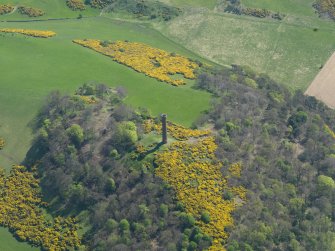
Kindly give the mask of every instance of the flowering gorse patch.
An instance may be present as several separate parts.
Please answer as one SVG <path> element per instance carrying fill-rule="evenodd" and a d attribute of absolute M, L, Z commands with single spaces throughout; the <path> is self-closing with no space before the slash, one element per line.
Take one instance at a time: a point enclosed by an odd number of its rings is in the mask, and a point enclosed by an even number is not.
<path fill-rule="evenodd" d="M 112 57 L 115 61 L 132 68 L 135 70 L 148 76 L 173 85 L 177 86 L 186 84 L 183 78 L 176 79 L 170 76 L 180 74 L 185 78 L 190 79 L 195 79 L 195 71 L 199 66 L 198 64 L 185 57 L 176 54 L 170 53 L 160 49 L 150 47 L 150 46 L 141 43 L 129 42 L 125 41 L 105 42 L 91 39 L 89 40 L 74 40 L 73 42 L 83 46 L 94 50 L 107 56 Z"/>
<path fill-rule="evenodd" d="M 9 176 L 5 176 L 4 170 L 0 169 L 0 225 L 9 228 L 12 233 L 21 241 L 26 241 L 34 245 L 42 247 L 43 250 L 62 251 L 79 248 L 80 244 L 80 240 L 77 233 L 77 228 L 75 219 L 71 218 L 56 217 L 52 222 L 46 219 L 41 208 L 46 205 L 41 199 L 39 185 L 39 181 L 36 177 L 36 171 L 29 172 L 24 166 L 13 166 Z"/>
<path fill-rule="evenodd" d="M 156 163 L 158 167 L 156 170 L 156 174 L 173 187 L 176 193 L 177 199 L 183 203 L 186 211 L 194 216 L 196 220 L 196 224 L 200 227 L 203 233 L 213 237 L 212 245 L 209 250 L 225 250 L 223 242 L 229 237 L 225 229 L 233 225 L 232 213 L 240 203 L 246 200 L 246 189 L 240 186 L 236 187 L 229 186 L 227 179 L 222 175 L 221 170 L 224 166 L 215 156 L 215 152 L 217 148 L 214 137 L 209 135 L 209 131 L 194 130 L 193 134 L 189 132 L 193 130 L 182 127 L 174 131 L 187 132 L 182 138 L 178 132 L 177 137 L 178 141 L 169 145 L 168 150 L 160 152 L 156 156 Z M 229 175 L 237 176 L 240 175 L 241 163 L 231 164 L 229 171 Z M 234 198 L 228 199 L 223 199 L 225 192 L 233 193 Z M 150 126 L 155 125 L 154 123 L 147 121 L 145 127 L 145 131 L 151 131 Z M 211 220 L 204 221 L 201 216 L 205 211 Z M 192 135 L 198 135 L 195 139 Z M 178 127 L 176 124 L 172 127 Z M 192 141 L 187 139 L 193 138 Z"/>
<path fill-rule="evenodd" d="M 208 130 L 194 130 L 178 125 L 175 124 L 169 121 L 168 121 L 167 125 L 167 129 L 170 136 L 178 140 L 186 140 L 190 138 L 197 138 L 210 135 L 210 131 Z M 159 134 L 161 134 L 162 131 L 161 124 L 156 122 L 152 119 L 147 119 L 149 120 L 144 121 L 143 125 L 145 133 L 148 133 L 153 131 Z"/>
<path fill-rule="evenodd" d="M 2 138 L 0 138 L 0 150 L 2 150 L 4 148 L 5 144 L 5 140 Z"/>
<path fill-rule="evenodd" d="M 85 102 L 83 103 L 90 104 L 96 104 L 97 102 L 96 98 L 93 96 L 86 96 L 80 95 L 79 98 L 83 101 Z"/>
<path fill-rule="evenodd" d="M 16 33 L 23 34 L 29 36 L 43 38 L 47 38 L 55 36 L 56 34 L 55 32 L 51 31 L 36 30 L 24 29 L 6 28 L 2 28 L 1 30 L 0 28 L 0 32 L 7 33 Z"/>

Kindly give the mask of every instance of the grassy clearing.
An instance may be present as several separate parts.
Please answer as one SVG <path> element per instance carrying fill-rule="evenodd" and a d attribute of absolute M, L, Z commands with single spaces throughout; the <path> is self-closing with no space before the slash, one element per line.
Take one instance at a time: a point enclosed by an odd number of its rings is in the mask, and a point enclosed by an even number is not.
<path fill-rule="evenodd" d="M 41 250 L 39 248 L 31 247 L 29 244 L 17 241 L 8 230 L 2 227 L 0 227 L 0 244 L 1 242 L 0 250 L 3 251 L 37 251 Z"/>
<path fill-rule="evenodd" d="M 119 64 L 107 57 L 72 43 L 72 39 L 83 38 L 89 38 L 107 40 L 126 39 L 146 43 L 152 46 L 179 53 L 186 56 L 197 57 L 181 47 L 168 40 L 159 33 L 142 24 L 130 23 L 115 21 L 103 17 L 90 19 L 23 23 L 0 23 L 0 28 L 23 28 L 49 30 L 55 31 L 58 35 L 49 39 L 39 39 L 16 34 L 7 34 L 0 37 L 0 55 L 0 68 L 7 73 L 2 75 L 0 89 L 0 135 L 5 138 L 7 145 L 0 153 L 0 165 L 8 168 L 11 164 L 21 162 L 30 144 L 31 134 L 28 124 L 37 112 L 45 97 L 51 90 L 60 90 L 67 93 L 73 93 L 76 88 L 84 82 L 95 81 L 105 83 L 111 86 L 124 86 L 128 91 L 127 103 L 136 107 L 145 107 L 151 109 L 153 116 L 162 113 L 167 113 L 172 121 L 188 126 L 208 107 L 210 98 L 209 94 L 191 89 L 192 81 L 188 81 L 190 85 L 178 88 L 162 83 L 138 73 L 129 68 Z"/>
<path fill-rule="evenodd" d="M 184 45 L 189 49 L 198 52 L 205 57 L 214 61 L 220 64 L 233 64 L 248 65 L 258 72 L 264 72 L 268 74 L 276 80 L 286 85 L 291 89 L 305 89 L 311 82 L 319 70 L 319 66 L 324 63 L 331 54 L 335 48 L 335 28 L 333 23 L 317 19 L 311 19 L 294 16 L 288 16 L 282 22 L 270 19 L 262 19 L 250 17 L 219 13 L 208 12 L 190 13 L 182 16 L 174 20 L 164 27 L 161 27 L 162 32 L 176 41 Z M 318 27 L 318 31 L 313 31 L 314 27 Z"/>
<path fill-rule="evenodd" d="M 37 19 L 58 18 L 77 18 L 80 13 L 84 16 L 95 16 L 99 15 L 100 10 L 95 9 L 88 7 L 83 11 L 73 11 L 67 7 L 65 0 L 50 0 L 46 1 L 26 0 L 0 0 L 0 4 L 10 4 L 14 6 L 21 5 L 42 9 L 45 13 L 45 15 L 38 17 L 29 17 L 19 14 L 17 10 L 13 14 L 7 15 L 0 15 L 0 20 L 22 20 Z"/>
<path fill-rule="evenodd" d="M 209 9 L 214 9 L 217 3 L 217 0 L 179 0 L 161 0 L 159 1 L 164 2 L 171 5 L 179 7 L 205 7 Z"/>

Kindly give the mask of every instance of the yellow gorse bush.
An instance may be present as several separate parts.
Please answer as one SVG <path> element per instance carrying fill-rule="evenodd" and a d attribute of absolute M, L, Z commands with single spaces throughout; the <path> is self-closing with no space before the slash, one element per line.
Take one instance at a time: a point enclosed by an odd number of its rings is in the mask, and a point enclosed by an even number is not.
<path fill-rule="evenodd" d="M 0 169 L 0 225 L 9 228 L 15 235 L 19 239 L 40 247 L 44 250 L 60 251 L 71 250 L 80 247 L 80 240 L 77 233 L 77 227 L 74 218 L 68 218 L 56 217 L 53 222 L 49 222 L 45 217 L 40 206 L 46 205 L 42 201 L 39 186 L 39 181 L 35 176 L 35 172 L 30 172 L 23 166 L 13 166 L 9 176 L 5 177 L 4 170 Z"/>
<path fill-rule="evenodd" d="M 156 170 L 156 174 L 173 187 L 176 193 L 177 199 L 183 203 L 187 212 L 192 214 L 196 219 L 196 224 L 201 228 L 202 232 L 213 238 L 212 246 L 208 250 L 219 251 L 225 250 L 222 242 L 228 238 L 225 228 L 233 225 L 233 219 L 231 214 L 236 208 L 240 202 L 246 200 L 246 189 L 242 187 L 230 187 L 226 178 L 221 174 L 222 164 L 215 156 L 215 152 L 217 148 L 214 137 L 210 136 L 208 131 L 194 130 L 194 133 L 190 133 L 191 129 L 186 129 L 182 127 L 176 131 L 187 133 L 182 138 L 178 133 L 178 139 L 185 140 L 172 143 L 166 151 L 161 152 L 156 155 L 156 162 L 158 166 Z M 231 175 L 240 175 L 241 163 L 231 164 L 229 170 Z M 224 200 L 222 195 L 226 192 L 231 192 L 235 195 L 235 199 L 229 200 Z M 201 220 L 201 216 L 202 212 L 208 212 L 210 216 L 210 222 L 206 223 Z M 157 127 L 153 122 L 147 121 L 144 127 L 146 132 L 152 131 L 152 126 Z M 190 141 L 185 141 L 194 135 L 202 135 Z M 172 126 L 178 127 L 176 124 Z M 153 129 L 158 131 L 158 128 Z"/>
<path fill-rule="evenodd" d="M 5 144 L 5 140 L 2 138 L 0 138 L 0 150 L 2 150 L 4 148 Z"/>
<path fill-rule="evenodd" d="M 241 170 L 242 164 L 240 163 L 234 163 L 230 165 L 229 169 L 230 173 L 234 176 L 239 177 L 241 176 Z"/>
<path fill-rule="evenodd" d="M 0 5 L 0 15 L 7 14 L 13 11 L 14 9 L 14 7 L 13 6 L 8 4 L 3 4 L 5 5 Z"/>
<path fill-rule="evenodd" d="M 27 29 L 23 29 L 7 28 L 2 28 L 1 30 L 0 28 L 0 32 L 7 33 L 16 33 L 23 34 L 29 36 L 35 37 L 46 38 L 52 37 L 56 35 L 56 33 L 52 31 L 34 30 Z"/>
<path fill-rule="evenodd" d="M 85 102 L 83 103 L 90 104 L 96 104 L 97 102 L 97 100 L 92 96 L 81 96 L 83 95 L 79 96 L 79 98 L 83 101 Z"/>
<path fill-rule="evenodd" d="M 178 140 L 186 140 L 190 138 L 197 138 L 210 135 L 210 131 L 208 130 L 194 130 L 178 125 L 175 124 L 171 122 L 168 122 L 167 127 L 168 132 L 170 136 Z M 161 132 L 161 124 L 157 123 L 152 119 L 148 119 L 150 120 L 146 120 L 143 124 L 145 134 L 154 131 L 160 134 Z"/>
<path fill-rule="evenodd" d="M 110 57 L 114 60 L 150 77 L 169 83 L 175 86 L 184 85 L 185 81 L 182 79 L 175 79 L 170 76 L 180 74 L 185 78 L 190 79 L 195 79 L 195 71 L 199 66 L 198 64 L 185 57 L 176 54 L 172 54 L 160 49 L 150 47 L 150 46 L 140 43 L 122 41 L 108 42 L 103 42 L 99 40 L 94 40 L 74 40 L 73 42 L 96 51 Z"/>
<path fill-rule="evenodd" d="M 85 6 L 83 1 L 79 0 L 67 0 L 66 3 L 69 8 L 75 11 L 76 10 L 85 10 Z"/>

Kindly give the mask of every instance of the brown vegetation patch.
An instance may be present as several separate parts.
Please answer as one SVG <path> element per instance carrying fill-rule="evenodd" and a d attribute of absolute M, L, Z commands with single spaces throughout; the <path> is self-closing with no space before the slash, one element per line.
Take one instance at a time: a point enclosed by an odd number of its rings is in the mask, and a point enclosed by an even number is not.
<path fill-rule="evenodd" d="M 333 54 L 316 77 L 305 93 L 306 95 L 313 96 L 322 101 L 327 105 L 332 108 L 335 108 L 335 53 L 333 53 Z"/>

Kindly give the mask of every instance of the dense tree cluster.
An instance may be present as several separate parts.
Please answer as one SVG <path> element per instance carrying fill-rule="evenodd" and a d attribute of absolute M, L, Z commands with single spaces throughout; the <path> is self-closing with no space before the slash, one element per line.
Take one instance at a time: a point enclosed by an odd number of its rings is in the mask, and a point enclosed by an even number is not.
<path fill-rule="evenodd" d="M 125 92 L 122 88 L 111 90 L 103 85 L 92 86 L 86 84 L 76 92 L 80 95 L 95 95 L 97 102 L 93 104 L 87 104 L 78 96 L 63 96 L 56 92 L 49 96 L 45 105 L 34 123 L 37 135 L 35 141 L 26 158 L 26 164 L 33 163 L 36 159 L 40 160 L 39 171 L 41 177 L 41 185 L 43 193 L 50 202 L 50 206 L 55 213 L 68 213 L 76 215 L 81 214 L 87 215 L 87 223 L 90 227 L 83 238 L 88 250 L 152 250 L 158 248 L 162 250 L 180 250 L 183 238 L 192 239 L 196 233 L 201 233 L 199 229 L 193 225 L 187 228 L 187 235 L 183 234 L 184 228 L 179 219 L 179 214 L 183 211 L 183 207 L 177 205 L 172 190 L 154 175 L 154 169 L 152 163 L 152 157 L 141 160 L 134 158 L 135 145 L 142 136 L 142 125 L 146 117 L 127 106 L 122 102 Z"/>
<path fill-rule="evenodd" d="M 256 74 L 249 69 L 236 66 L 231 66 L 233 68 L 207 72 L 200 75 L 197 86 L 210 92 L 216 97 L 212 107 L 204 117 L 199 120 L 199 124 L 213 123 L 216 131 L 218 148 L 217 155 L 224 163 L 230 163 L 236 161 L 243 161 L 243 167 L 241 175 L 238 179 L 232 179 L 231 182 L 242 185 L 248 190 L 246 205 L 235 212 L 236 227 L 232 228 L 227 250 L 334 250 L 335 194 L 334 184 L 335 174 L 335 154 L 333 132 L 335 121 L 335 113 L 313 97 L 306 97 L 300 92 L 293 94 L 264 75 Z"/>
<path fill-rule="evenodd" d="M 145 137 L 144 132 L 160 131 L 156 122 L 145 112 L 135 111 L 122 102 L 126 92 L 121 88 L 111 90 L 103 85 L 85 85 L 78 90 L 75 96 L 62 96 L 58 93 L 51 94 L 35 122 L 37 137 L 26 158 L 27 164 L 40 160 L 40 172 L 42 188 L 54 211 L 59 213 L 86 214 L 90 228 L 86 233 L 84 240 L 89 250 L 203 250 L 212 245 L 223 245 L 230 251 L 243 250 L 319 250 L 334 251 L 335 157 L 335 112 L 313 98 L 304 96 L 301 92 L 292 93 L 263 74 L 257 74 L 248 68 L 234 65 L 230 68 L 210 69 L 203 67 L 199 73 L 196 87 L 214 94 L 212 106 L 197 122 L 198 127 L 210 127 L 215 138 L 215 164 L 228 168 L 207 168 L 204 164 L 209 158 L 205 156 L 202 163 L 196 163 L 207 150 L 198 150 L 196 141 L 202 142 L 208 133 L 195 130 L 193 135 L 187 128 L 176 129 L 176 125 L 170 124 L 169 135 L 189 133 L 190 138 L 186 137 L 186 142 L 174 143 L 170 151 L 159 151 L 156 173 L 168 182 L 171 187 L 154 175 L 153 155 L 137 142 Z M 214 185 L 211 194 L 221 194 L 220 201 L 247 202 L 232 212 L 234 224 L 224 225 L 225 234 L 221 236 L 216 229 L 212 239 L 208 233 L 215 222 L 220 222 L 215 212 L 215 205 L 201 208 L 201 200 L 191 206 L 197 194 L 205 194 L 206 190 L 194 190 L 194 193 L 186 196 L 182 186 L 195 189 L 202 181 Z M 231 189 L 220 189 L 216 184 L 220 172 Z M 214 181 L 202 180 L 199 172 L 208 172 L 208 178 L 215 172 Z M 96 100 L 86 103 L 82 96 Z"/>

